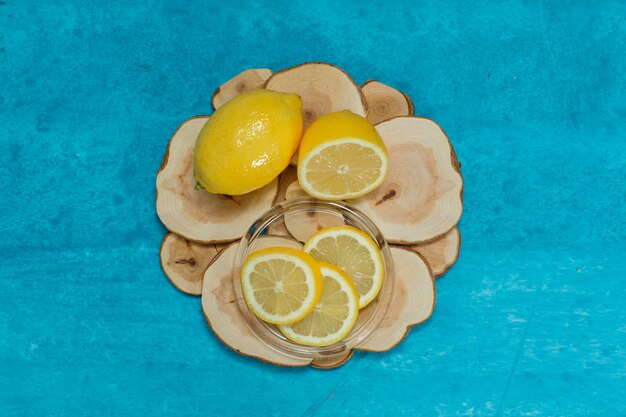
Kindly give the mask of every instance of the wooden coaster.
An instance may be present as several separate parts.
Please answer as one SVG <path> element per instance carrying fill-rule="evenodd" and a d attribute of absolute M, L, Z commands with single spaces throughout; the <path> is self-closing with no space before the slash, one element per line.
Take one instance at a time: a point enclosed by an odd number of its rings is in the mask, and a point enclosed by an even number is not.
<path fill-rule="evenodd" d="M 404 116 L 413 115 L 414 108 L 412 101 L 409 96 L 394 88 L 375 80 L 369 80 L 362 85 L 361 88 L 368 104 L 368 110 L 367 119 L 374 124 L 399 116 Z"/>
<path fill-rule="evenodd" d="M 445 233 L 457 224 L 462 212 L 462 199 L 463 181 L 453 149 L 443 130 L 433 120 L 412 116 L 401 116 L 379 123 L 376 127 L 386 145 L 389 157 L 389 168 L 387 177 L 380 187 L 364 196 L 348 201 L 353 205 L 365 213 L 378 227 L 389 242 L 400 244 L 415 244 L 431 240 Z"/>
<path fill-rule="evenodd" d="M 394 262 L 394 270 L 395 282 L 394 297 L 389 312 L 379 328 L 358 348 L 359 350 L 380 352 L 389 350 L 398 345 L 406 336 L 412 327 L 425 321 L 430 317 L 434 309 L 436 297 L 434 278 L 430 269 L 422 257 L 415 252 L 403 247 L 391 247 L 391 251 Z"/>
<path fill-rule="evenodd" d="M 283 171 L 279 177 L 279 189 L 274 204 L 280 203 L 286 200 L 286 195 L 289 185 L 297 181 L 297 170 L 295 166 L 290 165 Z M 268 234 L 279 236 L 292 236 L 287 229 L 283 217 L 279 220 L 272 223 L 269 227 Z"/>
<path fill-rule="evenodd" d="M 193 295 L 201 295 L 204 275 L 207 268 L 219 254 L 228 244 L 201 244 L 190 241 L 182 237 L 170 232 L 165 235 L 161 245 L 160 253 L 161 265 L 164 272 L 174 286 L 183 292 Z"/>
<path fill-rule="evenodd" d="M 213 94 L 212 99 L 213 108 L 216 110 L 232 98 L 242 93 L 253 90 L 263 88 L 266 81 L 273 73 L 268 69 L 250 69 L 242 72 L 217 88 Z"/>
<path fill-rule="evenodd" d="M 421 244 L 410 246 L 411 249 L 422 255 L 431 268 L 435 277 L 439 278 L 447 272 L 457 260 L 460 252 L 461 238 L 458 228 L 456 226 L 448 232 L 432 241 Z"/>

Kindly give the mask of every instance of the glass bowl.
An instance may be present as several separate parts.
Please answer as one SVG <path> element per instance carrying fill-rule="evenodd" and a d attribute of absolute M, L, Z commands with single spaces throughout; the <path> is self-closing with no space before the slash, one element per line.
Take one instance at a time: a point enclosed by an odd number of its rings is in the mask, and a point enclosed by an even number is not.
<path fill-rule="evenodd" d="M 381 324 L 387 314 L 394 290 L 393 260 L 387 243 L 382 234 L 372 221 L 360 211 L 343 202 L 331 202 L 318 200 L 311 198 L 300 198 L 277 204 L 269 210 L 251 225 L 241 241 L 234 261 L 233 284 L 238 306 L 250 330 L 264 343 L 281 353 L 300 358 L 324 358 L 337 355 L 357 347 L 371 335 Z M 381 290 L 375 299 L 359 312 L 359 316 L 354 327 L 344 340 L 328 346 L 316 347 L 301 345 L 289 340 L 273 325 L 262 321 L 252 313 L 244 299 L 241 284 L 241 269 L 248 255 L 257 250 L 267 247 L 301 247 L 303 242 L 320 228 L 344 223 L 353 226 L 367 233 L 377 244 L 382 254 L 385 274 Z"/>

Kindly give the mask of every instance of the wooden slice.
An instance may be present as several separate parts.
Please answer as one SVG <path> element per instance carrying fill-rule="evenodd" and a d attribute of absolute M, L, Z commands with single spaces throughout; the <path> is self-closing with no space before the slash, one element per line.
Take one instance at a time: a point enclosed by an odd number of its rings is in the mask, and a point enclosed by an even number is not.
<path fill-rule="evenodd" d="M 248 69 L 237 75 L 216 89 L 212 97 L 212 104 L 215 110 L 216 110 L 229 100 L 242 93 L 248 91 L 263 88 L 263 86 L 266 81 L 272 74 L 271 70 L 267 69 Z"/>
<path fill-rule="evenodd" d="M 265 344 L 251 331 L 239 309 L 234 291 L 232 278 L 235 257 L 239 243 L 231 243 L 206 270 L 202 294 L 202 308 L 207 322 L 218 339 L 237 353 L 277 365 L 286 366 L 306 366 L 312 362 L 308 359 L 297 358 L 282 354 Z M 302 246 L 291 239 L 276 237 L 261 237 L 259 249 L 264 245 L 268 246 L 288 246 L 296 248 Z"/>
<path fill-rule="evenodd" d="M 367 104 L 359 87 L 348 74 L 341 69 L 328 63 L 310 62 L 282 70 L 272 75 L 265 83 L 265 88 L 278 91 L 296 93 L 303 99 L 303 117 L 305 129 L 316 119 L 325 114 L 341 110 L 348 110 L 365 117 L 367 113 Z"/>
<path fill-rule="evenodd" d="M 284 214 L 284 223 L 290 235 L 301 242 L 306 242 L 313 234 L 322 229 L 328 227 L 341 225 L 345 223 L 344 219 L 338 215 L 328 213 L 313 211 L 305 212 L 293 212 Z M 285 197 L 287 201 L 302 197 L 310 197 L 300 186 L 297 180 L 287 188 Z"/>
<path fill-rule="evenodd" d="M 389 168 L 387 177 L 380 187 L 364 196 L 348 201 L 353 205 L 364 212 L 379 228 L 390 243 L 407 244 L 415 244 L 431 240 L 449 231 L 457 224 L 462 212 L 462 199 L 463 181 L 460 171 L 460 167 L 453 149 L 443 130 L 433 120 L 412 116 L 402 116 L 379 123 L 376 127 L 384 141 L 389 155 Z"/>
<path fill-rule="evenodd" d="M 461 240 L 458 228 L 454 228 L 442 236 L 430 242 L 417 245 L 410 246 L 410 248 L 420 254 L 426 261 L 431 268 L 435 277 L 440 277 L 444 275 L 456 261 L 459 255 Z"/>
<path fill-rule="evenodd" d="M 293 181 L 297 181 L 297 171 L 296 167 L 290 165 L 280 174 L 278 181 L 279 181 L 278 190 L 274 204 L 278 204 L 285 201 L 285 195 L 288 187 Z M 291 236 L 286 227 L 284 221 L 284 217 L 276 220 L 268 227 L 268 235 L 282 236 L 291 237 Z"/>
<path fill-rule="evenodd" d="M 156 203 L 158 216 L 164 225 L 171 231 L 190 240 L 206 243 L 222 243 L 236 240 L 242 237 L 249 225 L 272 206 L 278 187 L 277 179 L 255 191 L 239 196 L 228 196 L 209 193 L 202 189 L 196 189 L 196 180 L 193 174 L 193 154 L 196 140 L 200 131 L 209 118 L 208 116 L 198 116 L 185 121 L 177 130 L 169 142 L 168 149 L 156 178 L 157 196 Z"/>
<path fill-rule="evenodd" d="M 375 124 L 388 119 L 399 116 L 407 116 L 413 114 L 413 103 L 409 96 L 398 90 L 385 84 L 375 80 L 369 80 L 363 84 L 361 88 L 367 102 L 369 111 L 366 118 Z"/>
<path fill-rule="evenodd" d="M 297 183 L 297 168 L 292 166 L 288 166 L 279 176 L 279 182 L 278 191 L 275 200 L 274 204 L 277 204 L 286 200 L 286 195 L 288 187 L 295 181 Z"/>
<path fill-rule="evenodd" d="M 201 244 L 193 242 L 170 232 L 165 235 L 160 248 L 160 256 L 162 269 L 173 285 L 181 291 L 193 295 L 200 295 L 202 291 L 202 283 L 205 272 L 208 266 L 227 244 Z"/>
<path fill-rule="evenodd" d="M 434 308 L 436 295 L 434 279 L 431 270 L 421 256 L 408 248 L 400 247 L 390 247 L 394 263 L 394 273 L 395 281 L 394 296 L 388 313 L 378 329 L 363 343 L 357 349 L 367 351 L 373 351 L 380 352 L 392 349 L 404 339 L 410 328 L 427 320 L 431 315 Z"/>

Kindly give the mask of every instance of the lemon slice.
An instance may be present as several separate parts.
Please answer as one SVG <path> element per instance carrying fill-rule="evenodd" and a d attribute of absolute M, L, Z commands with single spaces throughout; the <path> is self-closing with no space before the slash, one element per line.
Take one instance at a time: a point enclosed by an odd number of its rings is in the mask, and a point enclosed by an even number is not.
<path fill-rule="evenodd" d="M 244 298 L 252 312 L 259 318 L 267 322 L 275 324 L 288 324 L 296 322 L 302 319 L 311 312 L 319 300 L 322 288 L 322 281 L 319 264 L 309 255 L 300 250 L 285 248 L 267 248 L 252 253 L 246 260 L 242 268 L 241 279 Z"/>
<path fill-rule="evenodd" d="M 388 157 L 384 143 L 374 127 L 367 119 L 346 110 L 325 115 L 316 120 L 306 131 L 300 143 L 298 165 L 298 179 L 301 186 L 310 196 L 325 200 L 339 200 L 359 197 L 377 188 L 384 181 L 388 167 Z"/>
<path fill-rule="evenodd" d="M 384 274 L 384 269 L 382 257 L 377 245 L 366 233 L 352 226 L 342 225 L 323 229 L 312 236 L 305 244 L 303 250 L 319 261 L 327 262 L 336 265 L 346 272 L 353 281 L 359 294 L 359 305 L 361 309 L 369 304 L 377 295 L 382 285 Z"/>
<path fill-rule="evenodd" d="M 359 306 L 358 302 L 359 296 L 354 284 L 345 272 L 333 265 L 320 262 L 322 278 L 322 292 L 319 300 L 313 311 L 300 321 L 289 325 L 278 325 L 279 330 L 289 339 L 299 344 L 313 346 L 327 346 L 342 340 L 352 329 L 358 316 Z"/>

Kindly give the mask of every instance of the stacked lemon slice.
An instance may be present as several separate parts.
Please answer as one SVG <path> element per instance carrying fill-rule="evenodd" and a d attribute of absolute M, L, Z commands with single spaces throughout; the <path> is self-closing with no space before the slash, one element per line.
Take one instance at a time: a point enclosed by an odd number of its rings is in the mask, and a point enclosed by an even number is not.
<path fill-rule="evenodd" d="M 248 257 L 242 269 L 241 278 L 244 297 L 252 312 L 261 320 L 278 325 L 278 329 L 289 339 L 299 344 L 313 346 L 327 346 L 344 339 L 351 331 L 357 319 L 359 310 L 371 302 L 379 292 L 384 278 L 383 262 L 378 246 L 367 234 L 352 226 L 339 226 L 321 230 L 309 239 L 302 250 L 283 248 L 269 248 L 254 252 Z"/>

